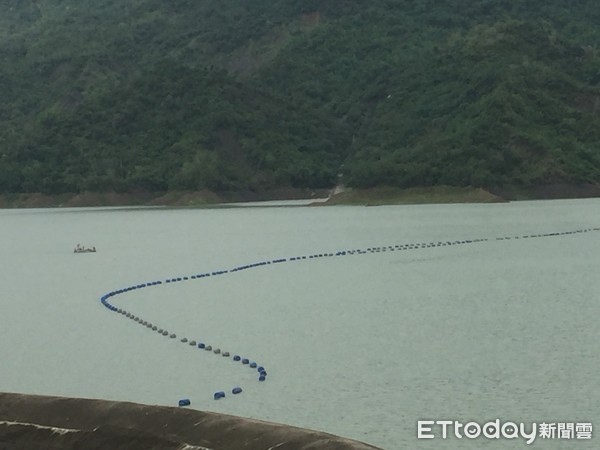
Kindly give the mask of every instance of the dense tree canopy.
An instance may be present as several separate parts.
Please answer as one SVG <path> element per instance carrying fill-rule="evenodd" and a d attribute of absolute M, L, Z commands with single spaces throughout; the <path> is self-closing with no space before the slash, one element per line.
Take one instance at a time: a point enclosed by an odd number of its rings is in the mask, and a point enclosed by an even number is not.
<path fill-rule="evenodd" d="M 158 0 L 4 0 L 0 28 L 0 192 L 59 192 L 205 189 L 228 191 L 282 187 L 332 187 L 340 170 L 347 184 L 358 186 L 523 186 L 557 182 L 600 183 L 600 9 L 593 0 L 417 0 L 330 0 L 326 2 L 301 0 L 180 0 L 172 3 Z"/>

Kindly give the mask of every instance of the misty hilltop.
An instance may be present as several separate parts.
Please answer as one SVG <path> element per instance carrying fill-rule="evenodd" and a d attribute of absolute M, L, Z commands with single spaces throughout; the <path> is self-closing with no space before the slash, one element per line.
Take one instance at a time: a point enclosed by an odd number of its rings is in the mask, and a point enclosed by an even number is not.
<path fill-rule="evenodd" d="M 287 187 L 326 188 L 334 186 L 341 173 L 345 184 L 357 187 L 391 186 L 400 188 L 437 186 L 512 187 L 552 184 L 600 184 L 600 10 L 596 0 L 421 0 L 326 0 L 181 0 L 175 1 L 145 0 L 3 0 L 0 21 L 0 193 L 122 192 L 183 190 L 250 191 Z"/>

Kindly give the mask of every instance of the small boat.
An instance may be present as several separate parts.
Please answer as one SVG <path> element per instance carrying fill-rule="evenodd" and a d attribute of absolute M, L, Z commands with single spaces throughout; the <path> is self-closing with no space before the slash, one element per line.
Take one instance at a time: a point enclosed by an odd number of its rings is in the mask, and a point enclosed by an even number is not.
<path fill-rule="evenodd" d="M 92 253 L 96 252 L 96 250 L 95 246 L 91 247 L 88 247 L 82 246 L 79 244 L 78 243 L 74 250 L 74 253 Z"/>

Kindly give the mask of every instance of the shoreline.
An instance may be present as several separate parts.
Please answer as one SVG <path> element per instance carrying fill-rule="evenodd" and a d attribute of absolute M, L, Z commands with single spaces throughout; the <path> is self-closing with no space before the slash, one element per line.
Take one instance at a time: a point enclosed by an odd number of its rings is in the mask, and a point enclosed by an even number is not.
<path fill-rule="evenodd" d="M 97 193 L 93 192 L 71 193 L 52 195 L 37 193 L 0 194 L 0 209 L 41 208 L 108 207 L 192 207 L 238 206 L 242 203 L 303 200 L 310 206 L 361 205 L 368 206 L 417 204 L 480 203 L 499 203 L 524 200 L 537 200 L 595 198 L 600 198 L 600 184 L 569 185 L 565 184 L 553 184 L 523 188 L 480 188 L 439 186 L 423 188 L 410 188 L 378 187 L 366 189 L 303 189 L 285 188 L 261 192 L 243 191 L 239 192 L 185 191 L 120 193 L 114 192 Z"/>
<path fill-rule="evenodd" d="M 13 448 L 59 448 L 65 450 L 87 448 L 133 449 L 156 450 L 160 449 L 217 450 L 259 449 L 276 448 L 280 450 L 325 449 L 352 450 L 382 450 L 375 446 L 322 432 L 269 422 L 191 409 L 112 401 L 7 393 L 0 393 L 0 442 L 10 442 Z"/>

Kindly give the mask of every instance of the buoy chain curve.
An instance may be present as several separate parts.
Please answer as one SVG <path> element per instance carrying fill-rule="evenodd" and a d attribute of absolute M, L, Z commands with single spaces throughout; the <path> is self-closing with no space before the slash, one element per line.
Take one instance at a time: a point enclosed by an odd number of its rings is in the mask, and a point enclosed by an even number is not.
<path fill-rule="evenodd" d="M 168 331 L 129 312 L 112 304 L 109 299 L 135 290 L 191 280 L 199 280 L 204 278 L 224 275 L 275 264 L 332 257 L 360 255 L 388 252 L 427 249 L 450 246 L 472 244 L 494 241 L 541 238 L 571 235 L 596 231 L 600 231 L 599 227 L 549 233 L 536 233 L 524 235 L 506 236 L 491 238 L 482 238 L 428 242 L 422 242 L 369 247 L 365 249 L 350 249 L 333 252 L 320 253 L 261 261 L 236 267 L 226 270 L 219 270 L 178 277 L 174 277 L 133 285 L 106 293 L 100 297 L 102 305 L 111 311 L 119 314 L 163 336 L 175 339 L 177 335 Z M 184 337 L 179 341 L 190 346 L 228 358 L 232 355 L 229 351 L 223 351 L 217 347 L 213 349 L 212 345 Z M 265 381 L 267 376 L 266 369 L 250 359 L 236 354 L 231 357 L 233 361 L 240 362 L 244 365 L 257 370 L 258 376 L 258 381 Z M 225 391 L 218 391 L 212 397 L 216 400 L 225 397 Z M 179 401 L 179 406 L 186 406 L 190 404 L 190 399 L 183 399 Z M 231 390 L 234 395 L 242 392 L 241 387 L 236 387 Z"/>

